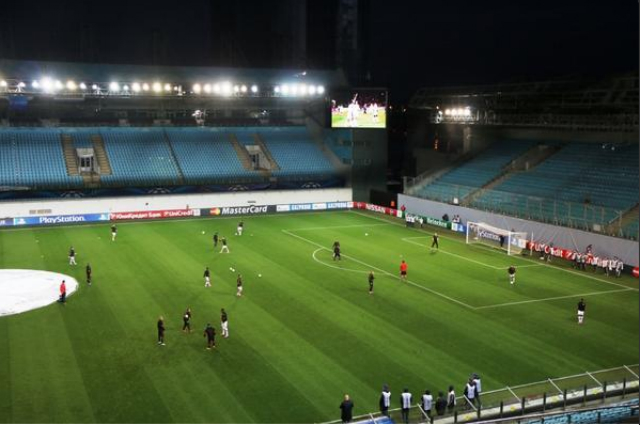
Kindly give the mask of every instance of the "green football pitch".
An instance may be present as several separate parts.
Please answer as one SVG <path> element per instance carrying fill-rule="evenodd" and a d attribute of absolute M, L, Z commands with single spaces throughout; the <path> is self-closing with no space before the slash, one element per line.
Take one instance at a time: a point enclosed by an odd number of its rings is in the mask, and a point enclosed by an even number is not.
<path fill-rule="evenodd" d="M 481 245 L 466 245 L 460 236 L 442 232 L 439 251 L 429 250 L 432 229 L 407 229 L 393 218 L 347 211 L 252 217 L 245 217 L 245 235 L 233 236 L 238 218 L 217 218 L 176 221 L 119 223 L 118 241 L 111 243 L 109 225 L 94 225 L 6 230 L 0 231 L 0 267 L 50 270 L 74 276 L 82 286 L 67 302 L 0 319 L 0 422 L 184 422 L 320 422 L 339 418 L 338 406 L 345 392 L 353 397 L 356 415 L 376 410 L 381 385 L 391 385 L 393 408 L 404 386 L 417 396 L 425 390 L 440 391 L 452 384 L 459 390 L 472 372 L 481 374 L 485 390 L 639 362 L 638 282 L 630 277 L 612 278 L 590 272 L 577 272 L 560 265 L 544 265 L 536 259 L 513 257 Z M 230 339 L 218 339 L 216 350 L 207 351 L 202 333 L 207 321 L 218 327 L 220 307 L 229 313 Z M 229 255 L 213 249 L 212 235 L 216 230 L 229 238 Z M 161 314 L 167 323 L 166 346 L 156 345 L 156 321 Z M 583 295 L 588 305 L 585 325 L 576 324 L 576 304 Z M 194 333 L 183 334 L 181 316 L 187 307 L 192 309 Z M 344 259 L 333 262 L 330 249 L 333 241 L 340 240 Z M 235 297 L 236 275 L 230 268 L 244 275 L 244 296 Z M 84 284 L 84 265 L 89 261 L 94 269 L 94 286 Z M 67 250 L 72 244 L 78 252 L 78 267 L 67 266 Z M 518 266 L 516 286 L 509 285 L 506 269 L 512 263 Z M 408 282 L 397 279 L 401 258 L 409 264 Z M 212 288 L 205 288 L 202 276 L 205 265 L 212 269 Z M 367 272 L 373 270 L 376 276 L 373 296 L 368 293 Z"/>

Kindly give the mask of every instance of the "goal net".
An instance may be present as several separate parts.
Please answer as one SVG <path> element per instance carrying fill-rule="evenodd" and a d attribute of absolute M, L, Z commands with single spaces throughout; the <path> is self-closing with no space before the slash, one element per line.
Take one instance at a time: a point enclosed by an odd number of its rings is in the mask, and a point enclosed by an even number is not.
<path fill-rule="evenodd" d="M 527 232 L 516 232 L 503 229 L 480 222 L 468 222 L 466 232 L 466 244 L 480 244 L 504 250 L 508 255 L 519 254 L 526 248 L 527 236 Z"/>

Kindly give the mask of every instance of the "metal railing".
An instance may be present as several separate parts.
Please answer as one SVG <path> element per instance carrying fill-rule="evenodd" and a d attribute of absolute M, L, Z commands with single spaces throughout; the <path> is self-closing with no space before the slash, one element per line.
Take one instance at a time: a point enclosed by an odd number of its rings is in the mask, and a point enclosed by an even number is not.
<path fill-rule="evenodd" d="M 541 413 L 553 409 L 565 409 L 572 406 L 584 406 L 589 402 L 600 401 L 604 403 L 613 397 L 624 398 L 631 394 L 638 395 L 640 365 L 636 364 L 556 378 L 483 392 L 478 401 L 472 402 L 463 395 L 457 397 L 455 408 L 449 409 L 442 415 L 437 415 L 434 407 L 430 418 L 417 403 L 409 409 L 408 423 L 464 423 L 520 416 L 533 413 Z M 378 411 L 354 417 L 352 422 L 379 423 L 387 418 Z M 394 423 L 404 423 L 401 408 L 388 410 L 388 416 Z M 340 419 L 327 423 L 341 423 Z"/>

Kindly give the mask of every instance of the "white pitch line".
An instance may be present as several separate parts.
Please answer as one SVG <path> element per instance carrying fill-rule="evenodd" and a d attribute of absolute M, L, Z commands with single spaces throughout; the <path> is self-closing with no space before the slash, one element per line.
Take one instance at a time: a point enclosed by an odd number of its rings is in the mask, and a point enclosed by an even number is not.
<path fill-rule="evenodd" d="M 319 248 L 315 250 L 312 254 L 312 258 L 317 262 L 325 266 L 343 271 L 346 271 L 360 273 L 367 273 L 367 271 L 345 268 L 325 263 L 317 258 L 316 255 L 319 251 L 323 250 L 332 251 L 328 248 L 326 248 L 322 247 L 324 248 Z"/>
<path fill-rule="evenodd" d="M 441 293 L 408 280 L 404 282 L 426 291 L 460 305 L 468 309 L 473 310 L 475 309 L 475 307 Z M 371 269 L 376 270 L 382 273 L 392 277 L 398 280 L 402 280 L 398 276 L 387 271 L 371 265 L 361 261 L 351 256 L 345 255 L 343 253 L 343 256 L 363 265 Z M 292 233 L 282 228 L 282 232 L 316 246 L 325 249 L 327 248 L 315 242 L 300 236 Z"/>
<path fill-rule="evenodd" d="M 621 289 L 606 291 L 593 292 L 589 293 L 568 295 L 564 296 L 552 297 L 540 299 L 533 299 L 529 300 L 519 301 L 497 304 L 475 307 L 476 310 L 496 308 L 516 305 L 532 303 L 548 301 L 564 299 L 571 298 L 575 298 L 608 294 L 615 293 L 631 291 L 634 290 L 631 288 L 627 288 L 625 289 Z"/>
<path fill-rule="evenodd" d="M 585 278 L 615 286 L 627 289 L 638 292 L 639 290 L 638 288 L 634 288 L 588 275 L 589 274 L 580 273 L 575 271 L 560 267 L 549 264 L 545 264 L 545 266 L 576 275 Z M 397 226 L 404 227 L 402 224 L 394 222 L 378 217 L 373 216 L 356 211 L 351 210 L 351 213 L 367 217 L 373 220 L 381 221 L 392 224 Z M 457 239 L 449 237 L 441 236 L 444 239 L 450 240 L 459 243 L 465 243 Z M 520 258 L 523 260 L 529 262 L 534 263 L 536 261 L 525 258 Z M 421 229 L 412 228 L 408 228 L 411 230 L 422 233 Z M 485 247 L 478 245 L 478 247 L 485 249 Z M 486 248 L 488 251 L 491 248 Z"/>
<path fill-rule="evenodd" d="M 314 227 L 300 228 L 288 229 L 285 230 L 292 231 L 297 231 L 318 230 L 327 230 L 331 229 L 350 228 L 368 227 L 383 226 L 389 226 L 393 223 L 387 223 L 385 224 L 382 223 L 378 224 L 368 224 L 348 225 L 334 226 Z"/>
<path fill-rule="evenodd" d="M 475 260 L 456 254 L 440 249 L 438 249 L 438 252 L 456 257 L 460 259 L 474 263 L 479 265 L 497 270 L 504 269 L 506 270 L 506 267 L 500 267 L 494 266 Z M 418 238 L 402 238 L 403 241 L 409 243 L 423 247 L 428 247 L 428 245 L 423 244 L 409 240 Z"/>

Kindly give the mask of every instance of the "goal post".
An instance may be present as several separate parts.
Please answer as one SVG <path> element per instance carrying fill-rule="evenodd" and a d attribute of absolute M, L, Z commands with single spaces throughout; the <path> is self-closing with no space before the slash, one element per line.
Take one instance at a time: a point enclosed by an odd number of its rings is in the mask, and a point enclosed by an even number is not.
<path fill-rule="evenodd" d="M 526 248 L 527 240 L 527 232 L 517 232 L 497 227 L 481 222 L 468 222 L 466 229 L 466 244 L 481 244 L 506 251 L 508 255 L 519 254 Z"/>

